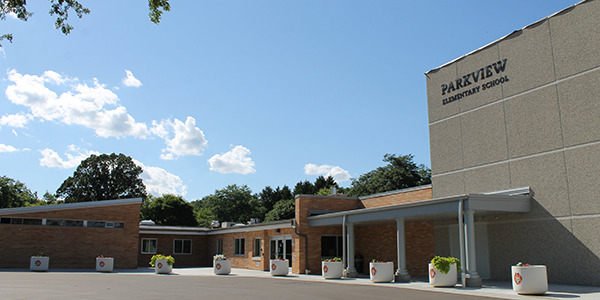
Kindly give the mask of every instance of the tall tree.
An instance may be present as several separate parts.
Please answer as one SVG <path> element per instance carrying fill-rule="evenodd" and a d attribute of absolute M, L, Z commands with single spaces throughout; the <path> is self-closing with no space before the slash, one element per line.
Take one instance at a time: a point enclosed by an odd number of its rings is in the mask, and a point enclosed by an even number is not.
<path fill-rule="evenodd" d="M 82 18 L 84 14 L 89 14 L 90 10 L 86 8 L 76 0 L 50 0 L 51 6 L 49 14 L 57 16 L 54 26 L 56 29 L 60 29 L 65 35 L 69 34 L 73 28 L 67 21 L 71 10 L 76 14 L 78 18 Z M 0 19 L 5 21 L 7 14 L 14 14 L 19 20 L 26 21 L 34 14 L 26 9 L 26 0 L 0 0 Z M 149 17 L 152 22 L 156 24 L 160 23 L 161 15 L 166 11 L 170 11 L 170 7 L 169 0 L 148 0 L 149 13 Z M 5 39 L 12 43 L 13 37 L 11 33 L 0 35 L 0 41 L 5 40 Z"/>
<path fill-rule="evenodd" d="M 279 201 L 289 199 L 294 199 L 291 191 L 287 185 L 284 185 L 283 188 L 278 187 L 274 190 L 269 186 L 265 187 L 258 195 L 260 201 L 263 207 L 268 211 L 272 210 L 275 204 Z"/>
<path fill-rule="evenodd" d="M 432 183 L 431 182 L 431 170 L 422 164 L 418 165 L 414 162 L 412 154 L 397 156 L 393 154 L 385 154 L 383 160 L 387 165 L 378 168 L 360 176 L 352 179 L 351 187 L 348 194 L 355 197 L 368 195 L 390 191 Z"/>
<path fill-rule="evenodd" d="M 198 226 L 193 206 L 187 202 L 180 196 L 169 194 L 165 194 L 161 197 L 151 197 L 147 202 L 147 206 L 142 217 L 144 219 L 153 220 L 157 225 L 170 226 Z"/>
<path fill-rule="evenodd" d="M 269 222 L 288 219 L 291 219 L 295 217 L 295 199 L 285 199 L 287 200 L 282 200 L 278 202 L 274 205 L 274 208 L 265 215 L 265 222 Z"/>
<path fill-rule="evenodd" d="M 218 221 L 223 222 L 227 221 L 244 223 L 248 221 L 252 218 L 261 218 L 265 215 L 265 210 L 261 204 L 257 196 L 253 194 L 250 188 L 246 185 L 240 186 L 234 184 L 220 190 L 216 190 L 214 194 L 207 196 L 202 199 L 204 207 L 208 209 L 215 217 Z"/>
<path fill-rule="evenodd" d="M 19 181 L 13 179 L 3 175 L 0 179 L 0 208 L 9 208 L 22 207 L 30 205 L 35 205 L 38 201 L 36 193 L 31 192 L 27 186 Z"/>
<path fill-rule="evenodd" d="M 145 186 L 140 176 L 143 171 L 142 168 L 136 165 L 131 157 L 121 154 L 113 154 L 92 155 L 88 158 L 82 161 L 75 171 L 73 175 L 65 180 L 61 185 L 56 192 L 56 198 L 64 198 L 65 203 L 94 201 L 140 197 L 145 199 L 147 195 Z"/>
<path fill-rule="evenodd" d="M 319 190 L 316 190 L 314 186 L 310 181 L 306 180 L 303 182 L 301 181 L 296 184 L 294 188 L 293 194 L 295 195 L 304 194 L 310 195 L 314 194 Z"/>

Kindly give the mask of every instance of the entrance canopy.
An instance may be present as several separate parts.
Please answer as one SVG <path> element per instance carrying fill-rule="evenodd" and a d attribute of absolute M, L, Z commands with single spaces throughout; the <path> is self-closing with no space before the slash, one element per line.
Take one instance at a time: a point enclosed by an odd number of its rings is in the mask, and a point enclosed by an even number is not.
<path fill-rule="evenodd" d="M 530 212 L 531 208 L 531 195 L 483 194 L 466 194 L 461 195 L 409 203 L 372 208 L 361 209 L 331 213 L 308 217 L 310 227 L 317 226 L 343 225 L 344 216 L 346 216 L 346 223 L 373 222 L 403 218 L 407 221 L 416 221 L 447 220 L 456 219 L 458 215 L 459 207 L 461 200 L 463 204 L 463 211 L 472 211 L 478 216 L 495 215 L 501 213 Z"/>

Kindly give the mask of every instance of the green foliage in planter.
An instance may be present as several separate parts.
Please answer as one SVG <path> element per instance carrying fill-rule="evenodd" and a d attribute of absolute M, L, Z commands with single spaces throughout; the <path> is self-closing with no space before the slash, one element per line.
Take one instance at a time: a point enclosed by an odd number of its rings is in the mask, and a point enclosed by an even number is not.
<path fill-rule="evenodd" d="M 457 266 L 457 272 L 460 272 L 461 268 L 461 265 L 459 259 L 452 257 L 442 257 L 436 256 L 431 260 L 431 264 L 443 274 L 447 274 L 450 270 L 451 263 L 452 264 L 456 264 Z"/>
<path fill-rule="evenodd" d="M 341 262 L 342 260 L 341 258 L 335 257 L 333 259 L 329 259 L 323 260 L 326 262 Z"/>
<path fill-rule="evenodd" d="M 166 259 L 168 260 L 168 264 L 169 266 L 173 266 L 175 259 L 171 256 L 165 256 L 161 254 L 157 254 L 153 256 L 152 256 L 151 260 L 149 264 L 153 267 L 155 267 L 156 263 L 156 260 Z"/>

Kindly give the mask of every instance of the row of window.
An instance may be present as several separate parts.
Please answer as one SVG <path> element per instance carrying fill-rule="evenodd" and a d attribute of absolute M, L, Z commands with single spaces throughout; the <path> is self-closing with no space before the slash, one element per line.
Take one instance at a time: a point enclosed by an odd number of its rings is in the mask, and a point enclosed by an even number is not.
<path fill-rule="evenodd" d="M 175 239 L 173 246 L 173 254 L 192 254 L 192 240 L 186 239 Z M 142 238 L 142 245 L 141 254 L 157 254 L 157 239 L 151 238 Z"/>
<path fill-rule="evenodd" d="M 234 255 L 244 255 L 245 253 L 245 238 L 235 238 L 234 243 Z M 253 257 L 260 257 L 261 255 L 261 238 L 255 238 L 254 241 Z M 217 242 L 217 254 L 223 254 L 223 239 L 218 239 Z"/>
<path fill-rule="evenodd" d="M 73 220 L 51 219 L 44 219 L 22 218 L 16 218 L 0 217 L 0 224 L 22 225 L 47 226 L 79 227 L 96 228 L 116 228 L 121 229 L 125 228 L 125 223 L 123 222 L 90 221 L 84 220 Z"/>

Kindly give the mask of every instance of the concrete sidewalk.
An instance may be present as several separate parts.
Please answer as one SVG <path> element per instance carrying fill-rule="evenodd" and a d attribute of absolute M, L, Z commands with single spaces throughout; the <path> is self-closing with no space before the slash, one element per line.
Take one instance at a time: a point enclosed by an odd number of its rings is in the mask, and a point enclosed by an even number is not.
<path fill-rule="evenodd" d="M 284 280 L 323 282 L 337 284 L 364 285 L 388 287 L 454 294 L 509 299 L 524 299 L 535 298 L 554 299 L 577 298 L 583 300 L 600 300 L 600 287 L 596 287 L 550 284 L 548 292 L 543 296 L 526 296 L 516 294 L 512 289 L 511 282 L 491 281 L 484 281 L 483 288 L 463 288 L 458 285 L 451 288 L 435 288 L 425 281 L 413 281 L 409 283 L 372 283 L 368 278 L 334 279 L 325 280 L 319 275 L 290 274 L 287 276 L 271 276 L 269 272 L 243 269 L 232 268 L 231 275 L 214 275 L 212 268 L 174 268 L 171 275 L 180 276 L 211 276 L 215 277 L 226 276 L 252 277 L 257 278 L 263 277 Z M 154 275 L 154 270 L 151 268 L 139 268 L 131 270 L 116 270 L 112 272 L 121 275 L 135 274 L 136 275 Z M 48 272 L 96 273 L 96 270 L 66 269 L 52 269 Z M 28 270 L 13 270 L 0 270 L 1 271 L 18 271 L 31 272 Z"/>

